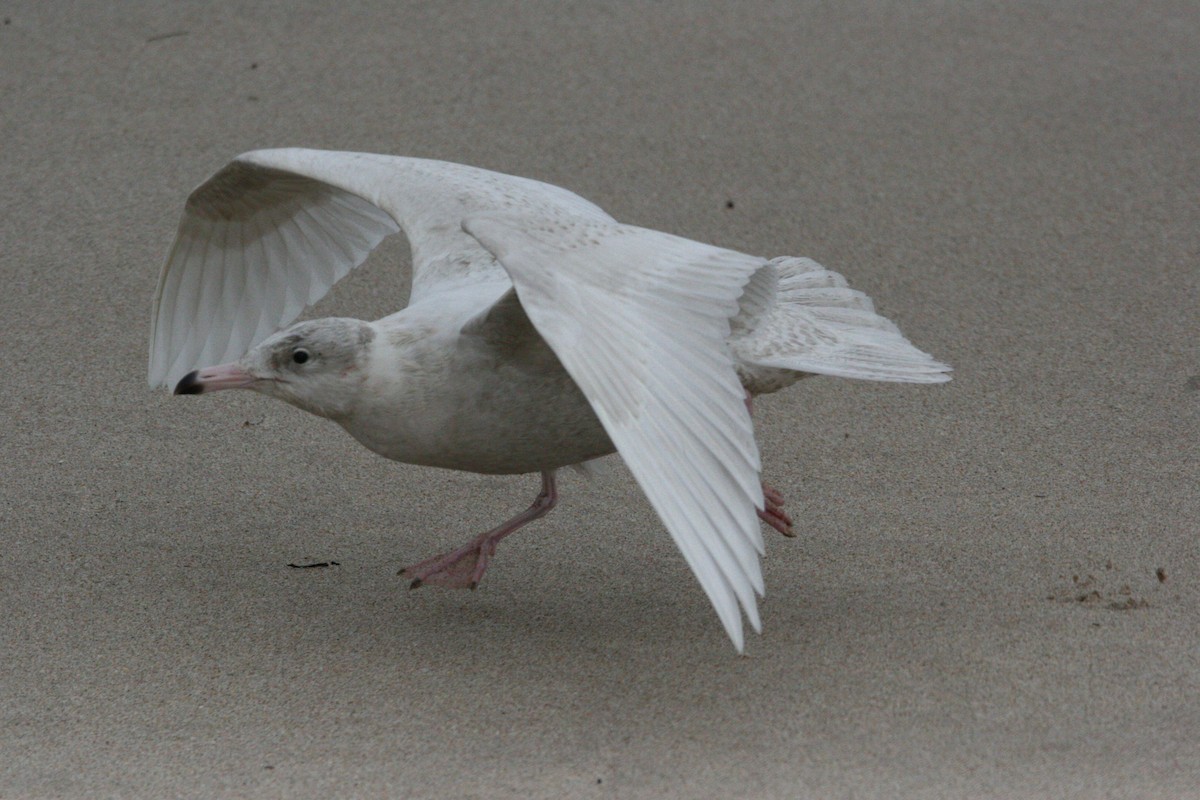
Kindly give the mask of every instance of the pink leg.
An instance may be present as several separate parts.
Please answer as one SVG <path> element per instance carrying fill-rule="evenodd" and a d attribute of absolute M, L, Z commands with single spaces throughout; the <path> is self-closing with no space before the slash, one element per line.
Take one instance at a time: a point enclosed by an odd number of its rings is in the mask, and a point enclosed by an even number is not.
<path fill-rule="evenodd" d="M 759 518 L 764 522 L 785 536 L 792 537 L 796 535 L 792 528 L 793 521 L 787 513 L 782 510 L 785 501 L 781 493 L 769 486 L 763 483 L 762 488 L 764 496 L 764 509 L 757 511 Z M 752 397 L 748 391 L 745 397 L 745 402 L 748 412 L 753 413 Z"/>
<path fill-rule="evenodd" d="M 782 508 L 785 502 L 783 496 L 776 490 L 764 483 L 762 486 L 766 508 L 757 511 L 759 518 L 785 536 L 792 537 L 796 535 L 792 528 L 792 521 L 790 517 Z"/>
<path fill-rule="evenodd" d="M 557 497 L 555 474 L 553 470 L 542 472 L 542 490 L 528 509 L 497 527 L 483 533 L 462 547 L 404 568 L 398 574 L 412 578 L 410 588 L 415 589 L 426 583 L 445 587 L 474 589 L 482 578 L 495 552 L 499 541 L 529 523 L 545 515 L 556 505 Z"/>

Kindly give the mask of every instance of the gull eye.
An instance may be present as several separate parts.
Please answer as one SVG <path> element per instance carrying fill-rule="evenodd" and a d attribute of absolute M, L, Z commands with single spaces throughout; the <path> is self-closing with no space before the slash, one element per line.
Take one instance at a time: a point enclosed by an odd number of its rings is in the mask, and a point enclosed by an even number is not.
<path fill-rule="evenodd" d="M 292 354 L 292 361 L 297 364 L 304 364 L 310 359 L 310 355 L 309 351 L 303 348 L 296 348 Z"/>

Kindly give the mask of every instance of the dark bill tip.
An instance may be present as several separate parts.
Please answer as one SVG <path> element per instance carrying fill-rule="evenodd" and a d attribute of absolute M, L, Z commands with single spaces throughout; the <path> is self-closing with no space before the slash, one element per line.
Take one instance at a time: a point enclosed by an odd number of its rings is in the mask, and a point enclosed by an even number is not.
<path fill-rule="evenodd" d="M 204 389 L 203 385 L 197 379 L 199 370 L 194 370 L 182 378 L 177 384 L 173 392 L 175 395 L 196 394 L 202 393 Z"/>

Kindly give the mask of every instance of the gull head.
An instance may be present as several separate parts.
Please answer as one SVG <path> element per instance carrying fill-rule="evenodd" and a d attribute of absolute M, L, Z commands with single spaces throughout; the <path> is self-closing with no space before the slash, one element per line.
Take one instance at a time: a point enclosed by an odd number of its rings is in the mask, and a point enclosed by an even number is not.
<path fill-rule="evenodd" d="M 366 377 L 375 331 L 370 323 L 355 319 L 327 318 L 299 323 L 270 337 L 252 349 L 238 361 L 192 371 L 181 379 L 174 389 L 174 394 L 198 394 L 233 388 L 249 389 L 283 400 L 304 410 L 331 419 L 343 418 L 351 413 Z"/>

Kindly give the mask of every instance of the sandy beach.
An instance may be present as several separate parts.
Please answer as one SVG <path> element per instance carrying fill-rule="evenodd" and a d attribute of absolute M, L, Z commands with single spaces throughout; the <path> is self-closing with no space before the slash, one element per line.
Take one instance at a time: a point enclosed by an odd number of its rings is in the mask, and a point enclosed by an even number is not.
<path fill-rule="evenodd" d="M 0 799 L 37 798 L 1200 798 L 1200 10 L 1192 3 L 391 3 L 131 3 L 9 3 L 0 10 L 0 357 Z M 239 152 L 282 145 L 390 153 L 457 161 L 564 185 L 625 221 L 760 255 L 807 255 L 844 274 L 919 346 L 955 367 L 953 382 L 932 388 L 817 378 L 755 402 L 765 480 L 785 494 L 800 535 L 790 541 L 766 530 L 764 628 L 738 657 L 668 534 L 620 462 L 595 479 L 564 474 L 559 509 L 506 542 L 478 591 L 410 590 L 395 570 L 452 546 L 527 506 L 538 476 L 489 477 L 402 465 L 372 455 L 334 425 L 249 392 L 180 398 L 146 387 L 146 350 L 154 285 L 188 192 Z M 377 318 L 400 308 L 408 295 L 408 244 L 395 236 L 307 314 Z"/>

